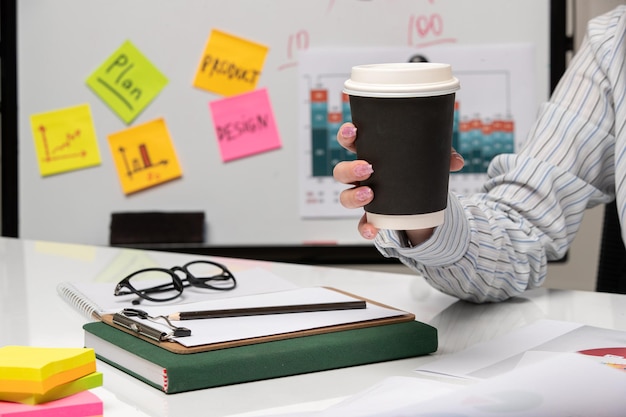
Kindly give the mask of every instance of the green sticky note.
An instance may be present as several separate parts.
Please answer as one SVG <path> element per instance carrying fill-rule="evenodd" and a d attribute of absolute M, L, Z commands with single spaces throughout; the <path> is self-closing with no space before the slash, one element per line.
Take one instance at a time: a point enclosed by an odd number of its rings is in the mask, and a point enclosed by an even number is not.
<path fill-rule="evenodd" d="M 160 92 L 169 81 L 130 41 L 126 41 L 98 68 L 90 75 L 86 82 L 89 87 L 127 124 L 133 121 Z"/>

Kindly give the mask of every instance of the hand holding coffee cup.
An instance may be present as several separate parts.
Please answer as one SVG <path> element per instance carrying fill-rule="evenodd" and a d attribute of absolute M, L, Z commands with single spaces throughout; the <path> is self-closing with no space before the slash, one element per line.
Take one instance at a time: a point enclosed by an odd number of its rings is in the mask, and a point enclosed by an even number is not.
<path fill-rule="evenodd" d="M 371 188 L 360 183 L 368 179 L 373 171 L 370 164 L 363 160 L 340 161 L 334 168 L 333 177 L 338 182 L 353 186 L 342 191 L 339 196 L 340 203 L 345 207 L 351 209 L 362 208 L 374 198 Z M 356 129 L 350 121 L 340 127 L 337 133 L 337 140 L 341 146 L 350 151 L 356 153 L 356 146 L 357 134 Z M 424 229 L 406 230 L 408 240 L 414 245 L 420 244 L 431 237 L 434 228 Z M 368 221 L 364 213 L 358 224 L 358 230 L 362 237 L 369 240 L 374 239 L 379 230 Z M 450 172 L 459 171 L 464 167 L 464 158 L 452 148 L 450 160 Z"/>
<path fill-rule="evenodd" d="M 451 67 L 446 64 L 422 63 L 399 63 L 368 65 L 353 67 L 350 79 L 345 82 L 343 91 L 349 95 L 353 122 L 358 132 L 356 147 L 358 161 L 351 162 L 357 164 L 366 161 L 372 165 L 373 173 L 360 184 L 372 188 L 375 198 L 365 206 L 367 222 L 380 229 L 407 230 L 432 228 L 443 223 L 443 214 L 447 203 L 448 183 L 451 164 L 451 144 L 455 93 L 459 88 L 459 81 L 452 76 Z"/>

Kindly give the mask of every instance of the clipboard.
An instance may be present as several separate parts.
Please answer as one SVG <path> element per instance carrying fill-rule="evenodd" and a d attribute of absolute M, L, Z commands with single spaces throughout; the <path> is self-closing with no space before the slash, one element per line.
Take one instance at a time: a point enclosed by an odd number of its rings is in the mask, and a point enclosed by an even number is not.
<path fill-rule="evenodd" d="M 139 338 L 145 341 L 177 354 L 188 354 L 211 351 L 268 342 L 322 334 L 398 323 L 406 322 L 415 320 L 415 315 L 375 301 L 368 299 L 331 287 L 323 287 L 371 304 L 401 312 L 401 315 L 376 319 L 309 329 L 286 333 L 275 334 L 259 337 L 254 337 L 230 341 L 187 347 L 180 344 L 174 341 L 158 341 L 140 334 L 132 330 L 113 322 L 114 314 L 106 314 L 102 315 L 101 320 L 108 325 Z"/>

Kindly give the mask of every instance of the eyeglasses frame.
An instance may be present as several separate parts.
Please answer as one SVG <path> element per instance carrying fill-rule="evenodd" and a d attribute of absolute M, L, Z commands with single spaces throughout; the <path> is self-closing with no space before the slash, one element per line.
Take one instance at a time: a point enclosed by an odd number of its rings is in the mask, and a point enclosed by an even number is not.
<path fill-rule="evenodd" d="M 182 266 L 175 266 L 170 268 L 154 267 L 140 269 L 128 275 L 117 284 L 114 291 L 114 296 L 120 296 L 134 294 L 141 298 L 138 300 L 133 300 L 133 304 L 139 304 L 141 299 L 156 302 L 165 302 L 173 300 L 181 296 L 185 288 L 192 286 L 198 288 L 211 289 L 221 291 L 228 291 L 236 288 L 237 284 L 236 278 L 228 268 L 222 264 L 207 260 L 197 260 L 186 263 Z M 137 290 L 134 286 L 130 284 L 130 280 L 137 275 L 151 271 L 169 274 L 172 279 L 170 283 L 158 285 L 141 290 Z M 218 275 L 214 275 L 209 277 L 196 277 L 189 271 L 189 267 L 200 263 L 209 264 L 220 268 L 222 272 Z M 167 291 L 176 291 L 176 294 L 167 298 L 155 298 L 148 295 L 152 293 L 166 292 Z M 223 287 L 206 284 L 210 281 L 232 281 L 232 285 L 228 287 Z M 177 272 L 183 273 L 186 277 L 181 279 Z"/>

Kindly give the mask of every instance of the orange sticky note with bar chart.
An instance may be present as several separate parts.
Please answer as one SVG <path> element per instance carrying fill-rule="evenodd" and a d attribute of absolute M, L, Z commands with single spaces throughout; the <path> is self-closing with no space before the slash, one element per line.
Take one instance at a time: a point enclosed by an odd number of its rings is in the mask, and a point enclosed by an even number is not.
<path fill-rule="evenodd" d="M 99 149 L 90 109 L 88 103 L 71 107 L 33 115 L 30 118 L 31 126 L 37 158 L 41 175 L 46 176 L 99 165 L 101 162 Z"/>
<path fill-rule="evenodd" d="M 118 174 L 122 188 L 125 194 L 130 194 L 181 177 L 182 173 L 169 131 L 163 118 L 159 118 L 149 122 L 126 129 L 108 136 L 109 145 Z"/>
<path fill-rule="evenodd" d="M 228 97 L 254 90 L 259 80 L 268 50 L 266 46 L 215 29 L 212 30 L 207 42 L 194 79 L 193 86 Z"/>

